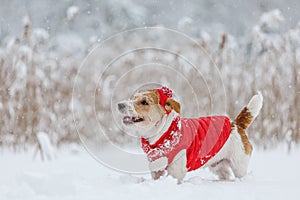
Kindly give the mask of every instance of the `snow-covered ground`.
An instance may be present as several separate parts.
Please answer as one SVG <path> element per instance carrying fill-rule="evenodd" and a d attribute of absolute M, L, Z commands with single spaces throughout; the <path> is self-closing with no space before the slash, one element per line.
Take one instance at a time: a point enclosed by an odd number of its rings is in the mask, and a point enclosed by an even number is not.
<path fill-rule="evenodd" d="M 238 180 L 226 182 L 222 181 L 216 181 L 214 176 L 206 170 L 200 170 L 188 174 L 183 184 L 177 185 L 175 180 L 170 177 L 165 177 L 158 181 L 152 181 L 149 175 L 133 175 L 123 174 L 109 169 L 103 166 L 93 159 L 88 153 L 83 150 L 75 151 L 65 150 L 61 150 L 56 153 L 56 159 L 44 162 L 38 158 L 33 158 L 32 152 L 14 154 L 7 151 L 0 151 L 0 200 L 20 199 L 25 200 L 33 200 L 37 199 L 50 200 L 58 199 L 61 200 L 68 199 L 73 200 L 78 199 L 82 200 L 97 199 L 101 200 L 118 199 L 126 200 L 167 199 L 218 199 L 237 199 L 241 200 L 246 199 L 270 199 L 274 200 L 279 199 L 299 199 L 300 177 L 300 149 L 289 154 L 283 151 L 278 150 L 267 152 L 255 151 L 250 164 L 248 176 L 242 180 Z"/>

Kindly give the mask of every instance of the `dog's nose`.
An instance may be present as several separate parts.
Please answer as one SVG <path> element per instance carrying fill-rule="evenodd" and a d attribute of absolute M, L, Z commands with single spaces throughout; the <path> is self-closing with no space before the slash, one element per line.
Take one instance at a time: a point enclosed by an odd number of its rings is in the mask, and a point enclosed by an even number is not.
<path fill-rule="evenodd" d="M 123 103 L 118 103 L 118 108 L 120 111 L 124 109 L 125 108 L 125 104 Z"/>

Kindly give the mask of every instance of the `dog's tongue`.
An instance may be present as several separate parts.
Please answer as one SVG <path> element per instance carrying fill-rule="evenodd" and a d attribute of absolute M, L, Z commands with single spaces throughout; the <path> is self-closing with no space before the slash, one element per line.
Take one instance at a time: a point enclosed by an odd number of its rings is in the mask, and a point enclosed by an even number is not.
<path fill-rule="evenodd" d="M 125 116 L 123 119 L 123 123 L 126 124 L 132 124 L 137 122 L 141 122 L 145 119 L 142 118 L 136 117 Z"/>
<path fill-rule="evenodd" d="M 123 122 L 126 124 L 130 124 L 134 122 L 133 121 L 132 117 L 126 116 L 123 118 Z"/>

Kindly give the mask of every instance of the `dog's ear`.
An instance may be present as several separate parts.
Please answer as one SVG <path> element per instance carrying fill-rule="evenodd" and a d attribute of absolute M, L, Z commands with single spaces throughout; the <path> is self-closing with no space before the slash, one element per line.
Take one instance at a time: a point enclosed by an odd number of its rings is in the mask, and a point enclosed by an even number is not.
<path fill-rule="evenodd" d="M 179 115 L 180 113 L 180 103 L 179 103 L 173 99 L 172 98 L 168 98 L 166 102 L 165 103 L 165 108 L 168 112 L 172 110 L 172 109 L 175 110 Z"/>

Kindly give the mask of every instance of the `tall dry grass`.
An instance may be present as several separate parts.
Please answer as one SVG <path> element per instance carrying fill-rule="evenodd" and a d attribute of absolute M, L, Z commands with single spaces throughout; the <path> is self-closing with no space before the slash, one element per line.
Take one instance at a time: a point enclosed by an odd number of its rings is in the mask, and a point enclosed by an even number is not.
<path fill-rule="evenodd" d="M 232 119 L 257 91 L 261 91 L 264 97 L 264 105 L 261 113 L 249 131 L 249 136 L 256 145 L 265 149 L 279 145 L 284 144 L 290 149 L 300 143 L 300 119 L 299 115 L 300 101 L 300 25 L 282 32 L 277 29 L 278 13 L 267 13 L 268 21 L 263 17 L 248 35 L 242 38 L 236 38 L 227 33 L 221 34 L 216 37 L 203 32 L 195 39 L 216 63 L 224 84 L 226 97 L 226 112 Z M 37 142 L 36 134 L 40 131 L 48 133 L 52 143 L 57 146 L 61 144 L 78 141 L 72 115 L 71 103 L 73 82 L 85 54 L 62 54 L 59 49 L 51 46 L 51 41 L 47 32 L 41 29 L 33 29 L 28 18 L 24 20 L 24 31 L 22 35 L 9 40 L 0 50 L 0 145 L 11 147 L 15 149 L 25 148 L 27 144 L 33 144 Z M 142 51 L 119 61 L 118 65 L 122 67 L 123 71 L 128 71 L 134 66 L 145 63 L 155 62 L 177 67 L 188 79 L 192 85 L 198 85 L 196 92 L 201 93 L 202 97 L 199 101 L 202 106 L 201 113 L 194 113 L 196 109 L 182 98 L 186 115 L 209 114 L 209 94 L 205 85 L 192 70 L 188 69 L 178 56 L 168 56 L 151 52 Z M 223 90 L 219 82 L 214 79 L 219 73 L 213 69 L 213 63 L 209 61 L 205 53 L 197 51 L 192 43 L 184 43 L 179 47 L 169 47 L 175 52 L 189 56 L 196 62 L 199 69 L 208 79 L 208 83 L 212 89 L 214 97 L 219 99 L 220 105 L 215 105 L 215 111 L 222 111 L 224 102 L 223 95 Z M 130 138 L 120 131 L 114 121 L 105 119 L 112 112 L 109 101 L 109 97 L 95 91 L 99 97 L 96 101 L 97 118 L 112 132 L 109 136 L 113 140 L 119 143 L 129 142 Z M 84 127 L 88 127 L 96 133 L 98 128 L 96 124 L 89 119 L 95 118 L 95 114 L 87 96 L 77 98 L 75 95 L 75 100 L 84 112 L 85 120 L 76 119 L 79 131 Z M 113 44 L 105 51 L 107 58 L 123 51 L 127 47 L 133 47 L 144 44 L 143 38 L 133 41 L 123 40 Z M 105 67 L 100 63 L 101 69 L 90 71 L 88 76 L 79 77 L 80 91 L 94 90 L 85 84 L 92 81 L 96 85 L 99 80 L 99 72 Z M 122 71 L 113 70 L 109 73 L 104 73 L 102 78 L 108 90 L 113 89 L 119 77 L 123 76 Z M 127 96 L 133 91 L 128 87 L 133 78 L 140 81 L 157 73 L 149 74 L 140 73 L 124 82 L 123 91 L 120 91 L 120 95 Z M 192 94 L 186 88 L 185 83 L 179 80 L 172 85 L 180 97 L 188 97 Z M 100 137 L 86 132 L 82 132 L 83 136 L 87 138 Z M 166 75 L 160 78 L 163 83 L 174 77 Z M 168 46 L 170 41 L 161 41 L 157 36 L 157 43 L 164 43 Z M 91 47 L 86 47 L 86 55 Z"/>

